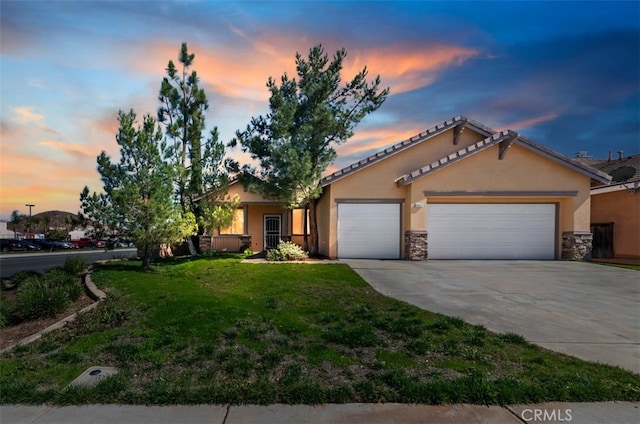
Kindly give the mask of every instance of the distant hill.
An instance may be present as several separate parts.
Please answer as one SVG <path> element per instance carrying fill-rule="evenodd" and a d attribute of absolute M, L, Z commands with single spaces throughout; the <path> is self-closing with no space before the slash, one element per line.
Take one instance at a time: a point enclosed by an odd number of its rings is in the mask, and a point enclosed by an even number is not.
<path fill-rule="evenodd" d="M 68 212 L 62 211 L 46 211 L 31 215 L 31 228 L 32 232 L 44 232 L 49 229 L 71 229 L 80 225 L 79 215 Z M 27 228 L 29 219 L 28 216 L 16 226 L 16 231 L 21 232 L 27 231 Z M 13 223 L 9 222 L 8 225 L 9 229 L 13 230 Z"/>

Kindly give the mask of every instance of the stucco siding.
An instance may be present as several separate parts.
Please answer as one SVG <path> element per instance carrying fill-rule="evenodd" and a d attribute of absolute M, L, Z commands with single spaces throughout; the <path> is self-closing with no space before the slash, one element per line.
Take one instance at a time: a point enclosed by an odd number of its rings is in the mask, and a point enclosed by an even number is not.
<path fill-rule="evenodd" d="M 614 254 L 617 257 L 623 257 L 640 258 L 640 192 L 632 194 L 625 190 L 621 190 L 611 192 L 593 195 L 591 201 L 591 223 L 603 223 L 614 222 L 613 246 Z"/>

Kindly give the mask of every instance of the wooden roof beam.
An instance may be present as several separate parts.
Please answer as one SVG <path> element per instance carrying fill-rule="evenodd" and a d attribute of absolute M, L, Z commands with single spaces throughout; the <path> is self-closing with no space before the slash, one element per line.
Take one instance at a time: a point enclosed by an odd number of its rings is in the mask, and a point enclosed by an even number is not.
<path fill-rule="evenodd" d="M 454 145 L 458 145 L 459 139 L 464 131 L 465 128 L 468 121 L 468 119 L 463 119 L 459 124 L 454 127 L 453 142 Z"/>
<path fill-rule="evenodd" d="M 509 130 L 509 137 L 504 139 L 503 141 L 499 142 L 499 160 L 503 160 L 505 156 L 507 151 L 511 146 L 513 142 L 517 139 L 519 135 L 513 131 Z"/>

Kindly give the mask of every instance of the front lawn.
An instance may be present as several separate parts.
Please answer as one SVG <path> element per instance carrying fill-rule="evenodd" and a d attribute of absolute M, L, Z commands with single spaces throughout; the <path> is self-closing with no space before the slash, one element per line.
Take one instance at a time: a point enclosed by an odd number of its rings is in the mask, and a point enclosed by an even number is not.
<path fill-rule="evenodd" d="M 171 261 L 155 265 L 150 273 L 138 272 L 139 262 L 121 262 L 104 265 L 93 276 L 93 280 L 110 295 L 106 302 L 65 328 L 1 356 L 0 403 L 9 403 L 236 404 L 381 402 L 510 404 L 552 401 L 640 401 L 640 376 L 615 367 L 595 364 L 543 350 L 514 334 L 497 335 L 456 318 L 431 313 L 378 294 L 344 264 L 245 264 L 237 257 L 221 257 Z M 65 387 L 84 370 L 93 365 L 117 367 L 121 372 L 91 388 Z"/>

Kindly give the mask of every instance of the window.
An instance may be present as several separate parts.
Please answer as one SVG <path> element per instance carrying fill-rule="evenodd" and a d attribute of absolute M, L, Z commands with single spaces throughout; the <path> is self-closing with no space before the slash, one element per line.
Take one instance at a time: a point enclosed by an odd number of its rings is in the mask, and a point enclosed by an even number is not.
<path fill-rule="evenodd" d="M 296 235 L 300 235 L 304 234 L 304 209 L 292 209 L 292 233 Z M 309 227 L 309 220 L 307 219 L 307 234 L 311 233 L 310 232 Z M 309 216 L 308 211 L 307 212 L 307 217 Z"/>
<path fill-rule="evenodd" d="M 219 234 L 224 235 L 240 235 L 244 234 L 244 223 L 245 219 L 244 214 L 244 209 L 236 209 L 234 212 L 234 217 L 231 226 L 225 228 L 221 228 Z"/>

